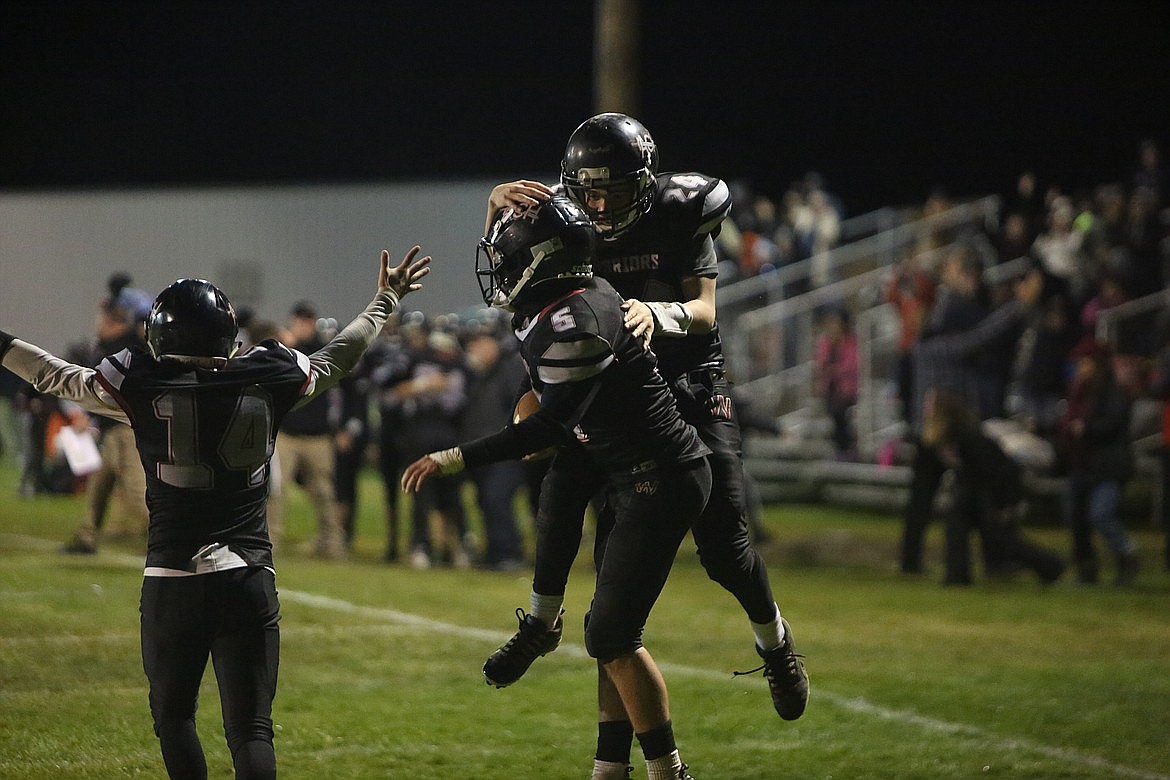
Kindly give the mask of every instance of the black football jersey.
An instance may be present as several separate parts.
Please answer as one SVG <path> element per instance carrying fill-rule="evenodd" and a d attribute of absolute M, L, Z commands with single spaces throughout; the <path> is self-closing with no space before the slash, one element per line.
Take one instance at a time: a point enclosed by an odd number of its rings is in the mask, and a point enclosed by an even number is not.
<path fill-rule="evenodd" d="M 307 356 L 273 341 L 265 341 L 215 371 L 173 361 L 158 361 L 136 347 L 106 358 L 98 367 L 98 380 L 130 418 L 147 479 L 147 502 L 151 519 L 148 534 L 147 566 L 184 570 L 198 550 L 215 542 L 227 547 L 250 565 L 272 565 L 266 514 L 270 463 L 279 422 L 299 399 L 312 391 L 312 374 Z"/>
<path fill-rule="evenodd" d="M 657 186 L 651 208 L 616 239 L 597 241 L 594 274 L 608 280 L 622 297 L 648 301 L 686 301 L 681 285 L 682 277 L 694 276 L 714 278 L 717 274 L 717 261 L 712 240 L 733 205 L 729 189 L 722 180 L 691 172 L 687 173 L 664 173 L 656 176 Z M 682 338 L 660 338 L 654 340 L 654 351 L 658 354 L 660 371 L 670 380 L 697 368 L 721 368 L 724 364 L 717 324 L 708 334 L 688 334 Z"/>
<path fill-rule="evenodd" d="M 517 315 L 514 325 L 533 389 L 541 396 L 552 386 L 579 383 L 588 387 L 592 396 L 573 431 L 593 460 L 616 480 L 628 480 L 664 464 L 687 461 L 709 454 L 694 429 L 682 420 L 668 386 L 657 369 L 654 354 L 644 351 L 640 340 L 634 339 L 623 325 L 622 299 L 604 279 L 593 279 L 531 316 Z"/>

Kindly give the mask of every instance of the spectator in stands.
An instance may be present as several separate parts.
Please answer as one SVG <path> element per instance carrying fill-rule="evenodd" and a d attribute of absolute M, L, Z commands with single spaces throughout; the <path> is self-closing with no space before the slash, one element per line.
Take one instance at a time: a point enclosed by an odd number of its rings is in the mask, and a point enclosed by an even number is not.
<path fill-rule="evenodd" d="M 1024 214 L 1017 212 L 1010 212 L 1005 215 L 994 238 L 998 263 L 1004 263 L 1022 257 L 1030 256 L 1034 239 L 1034 235 Z"/>
<path fill-rule="evenodd" d="M 1070 200 L 1062 195 L 1054 198 L 1049 208 L 1046 229 L 1036 238 L 1032 250 L 1046 272 L 1057 280 L 1067 291 L 1067 298 L 1078 308 L 1086 298 L 1090 275 L 1083 249 L 1084 234 L 1074 228 L 1074 209 Z"/>
<path fill-rule="evenodd" d="M 1078 340 L 1079 328 L 1069 320 L 1066 302 L 1058 296 L 1053 296 L 1044 302 L 1039 316 L 1029 329 L 1028 334 L 1022 341 L 1024 345 L 1020 359 L 1019 390 L 1024 427 L 1050 442 L 1054 436 L 1069 381 L 1069 354 Z"/>
<path fill-rule="evenodd" d="M 814 289 L 822 287 L 838 280 L 837 272 L 829 264 L 828 252 L 839 244 L 841 230 L 839 213 L 832 205 L 827 194 L 822 190 L 817 188 L 809 190 L 806 199 L 811 217 L 811 231 L 810 244 L 812 264 L 810 271 L 810 280 Z"/>
<path fill-rule="evenodd" d="M 896 381 L 902 419 L 908 422 L 912 419 L 913 387 L 913 348 L 920 338 L 934 303 L 936 284 L 934 276 L 922 267 L 921 256 L 909 250 L 897 262 L 885 287 L 885 300 L 897 308 L 899 323 L 898 356 Z"/>
<path fill-rule="evenodd" d="M 1132 293 L 1136 297 L 1141 297 L 1161 290 L 1164 286 L 1162 241 L 1166 238 L 1166 230 L 1160 222 L 1156 194 L 1151 188 L 1139 187 L 1133 191 L 1128 202 L 1124 232 L 1125 259 Z"/>
<path fill-rule="evenodd" d="M 1167 182 L 1170 177 L 1167 167 L 1163 164 L 1160 146 L 1156 140 L 1151 138 L 1141 140 L 1138 153 L 1138 165 L 1131 178 L 1131 186 L 1133 191 L 1144 189 L 1150 190 L 1154 194 L 1155 210 L 1166 205 L 1167 193 Z"/>
<path fill-rule="evenodd" d="M 1067 406 L 1059 426 L 1061 449 L 1068 471 L 1065 505 L 1066 519 L 1071 533 L 1074 559 L 1080 583 L 1096 583 L 1099 577 L 1097 556 L 1093 539 L 1094 530 L 1103 537 L 1116 561 L 1115 584 L 1128 585 L 1135 581 L 1140 565 L 1136 543 L 1123 526 L 1118 516 L 1118 506 L 1123 486 L 1133 473 L 1134 463 L 1130 437 L 1131 401 L 1114 379 L 1109 348 L 1087 335 L 1075 347 L 1071 356 L 1076 362 L 1076 371 L 1068 396 Z"/>
<path fill-rule="evenodd" d="M 822 329 L 816 341 L 813 367 L 814 391 L 823 402 L 833 422 L 833 442 L 838 458 L 852 458 L 855 454 L 855 435 L 850 417 L 858 397 L 859 370 L 857 338 L 851 327 L 849 312 L 843 308 L 833 308 L 824 313 L 822 320 Z"/>
<path fill-rule="evenodd" d="M 986 434 L 977 415 L 953 394 L 930 392 L 925 399 L 922 441 L 924 446 L 935 448 L 946 463 L 956 470 L 955 491 L 946 527 L 947 584 L 964 585 L 971 582 L 969 538 L 972 530 L 978 530 L 984 547 L 984 560 L 995 567 L 986 573 L 994 575 L 1010 575 L 1016 565 L 1031 569 L 1044 585 L 1060 579 L 1066 567 L 1060 556 L 1028 540 L 1021 530 L 1020 521 L 1025 500 L 1021 466 L 1007 455 L 996 441 Z"/>
<path fill-rule="evenodd" d="M 974 356 L 994 354 L 1014 356 L 1015 345 L 1028 317 L 1038 301 L 1043 288 L 1042 276 L 1033 270 L 1016 283 L 1014 300 L 999 307 L 976 324 L 955 332 L 937 333 L 921 341 L 914 350 L 915 378 L 912 429 L 918 441 L 913 463 L 909 500 L 905 511 L 901 555 L 901 570 L 907 573 L 923 572 L 923 542 L 938 487 L 948 466 L 940 457 L 938 449 L 921 442 L 924 402 L 928 392 L 952 394 L 960 402 L 972 406 L 983 420 L 988 416 L 980 402 L 986 398 L 988 380 Z M 949 559 L 944 583 L 963 584 L 962 572 L 970 568 L 962 561 Z M 974 527 L 979 527 L 977 519 L 969 522 Z M 973 511 L 975 507 L 967 506 L 965 511 Z M 984 547 L 985 561 L 989 549 Z"/>
<path fill-rule="evenodd" d="M 1025 170 L 1018 175 L 1014 189 L 1002 197 L 999 223 L 1002 227 L 1013 214 L 1021 219 L 1029 247 L 1043 228 L 1046 212 L 1044 197 L 1038 185 L 1037 177 L 1033 171 Z"/>
<path fill-rule="evenodd" d="M 1098 320 L 1101 312 L 1126 302 L 1130 299 L 1126 291 L 1125 283 L 1120 274 L 1112 271 L 1104 271 L 1096 281 L 1095 292 L 1085 303 L 1081 309 L 1080 326 L 1080 333 L 1085 336 L 1095 336 Z"/>

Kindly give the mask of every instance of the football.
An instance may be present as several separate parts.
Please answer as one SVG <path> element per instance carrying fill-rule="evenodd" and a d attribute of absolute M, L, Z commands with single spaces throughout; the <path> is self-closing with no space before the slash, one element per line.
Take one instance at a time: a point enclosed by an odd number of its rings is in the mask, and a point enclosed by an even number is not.
<path fill-rule="evenodd" d="M 520 422 L 533 414 L 540 409 L 540 403 L 534 391 L 529 390 L 517 401 L 513 413 L 513 424 Z M 555 446 L 523 456 L 522 460 L 526 462 L 538 461 L 552 456 L 556 450 Z"/>
<path fill-rule="evenodd" d="M 514 409 L 512 422 L 517 423 L 527 418 L 540 409 L 540 403 L 534 391 L 528 390 L 517 402 Z"/>

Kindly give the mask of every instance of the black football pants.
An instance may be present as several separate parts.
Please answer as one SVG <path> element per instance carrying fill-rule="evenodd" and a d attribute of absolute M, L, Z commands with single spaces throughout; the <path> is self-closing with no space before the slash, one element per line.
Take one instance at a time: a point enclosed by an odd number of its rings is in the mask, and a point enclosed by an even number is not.
<path fill-rule="evenodd" d="M 596 587 L 586 624 L 585 643 L 589 654 L 604 664 L 618 657 L 635 651 L 642 646 L 642 633 L 650 611 L 664 587 L 679 545 L 709 497 L 711 486 L 711 472 L 706 459 L 700 458 L 680 465 L 663 468 L 632 484 L 616 486 L 610 491 L 609 501 L 613 511 L 613 524 L 599 540 Z"/>
<path fill-rule="evenodd" d="M 209 655 L 212 660 L 220 695 L 226 741 L 233 757 L 236 778 L 274 778 L 276 774 L 271 708 L 276 689 L 279 653 L 279 607 L 273 571 L 258 566 L 189 577 L 144 577 L 141 601 L 141 638 L 143 665 L 149 684 L 150 709 L 168 773 L 171 778 L 207 778 L 207 767 L 195 726 L 198 693 Z"/>

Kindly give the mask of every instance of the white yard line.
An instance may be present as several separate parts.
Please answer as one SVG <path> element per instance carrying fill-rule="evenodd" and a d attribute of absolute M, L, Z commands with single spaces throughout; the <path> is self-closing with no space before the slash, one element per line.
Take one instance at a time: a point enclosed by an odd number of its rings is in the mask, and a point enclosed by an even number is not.
<path fill-rule="evenodd" d="M 931 718 L 909 711 L 892 709 L 871 703 L 860 697 L 849 697 L 828 691 L 814 684 L 811 698 L 814 703 L 827 702 L 841 709 L 930 730 L 984 741 L 994 750 L 1031 752 L 1079 766 L 1098 770 L 1122 777 L 1138 778 L 1142 780 L 1170 780 L 1170 775 L 1129 767 L 1079 752 L 1026 740 L 1005 737 L 978 727 Z M 450 636 L 456 635 L 490 644 L 500 644 L 510 637 L 511 633 L 454 624 L 398 610 L 360 605 L 337 598 L 280 587 L 279 592 L 282 601 L 414 628 Z M 711 681 L 724 681 L 729 677 L 726 672 L 672 663 L 659 663 L 663 671 L 671 675 L 689 676 Z M 59 545 L 51 541 L 22 535 L 0 534 L 0 542 L 29 549 L 54 549 Z M 140 568 L 144 565 L 141 557 L 103 551 L 95 560 Z M 559 655 L 582 659 L 589 658 L 584 646 L 563 642 L 555 652 Z M 763 679 L 740 679 L 737 684 L 763 685 Z"/>

